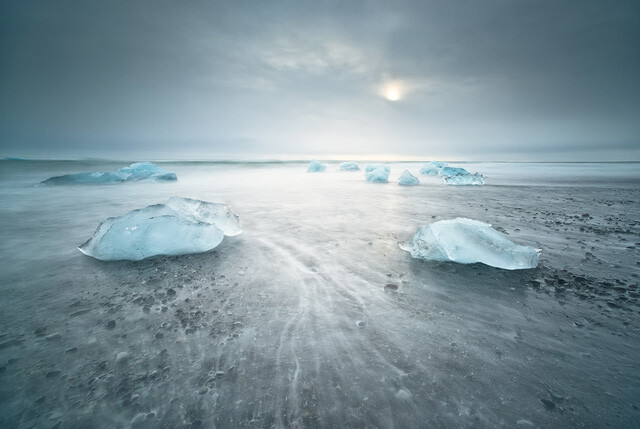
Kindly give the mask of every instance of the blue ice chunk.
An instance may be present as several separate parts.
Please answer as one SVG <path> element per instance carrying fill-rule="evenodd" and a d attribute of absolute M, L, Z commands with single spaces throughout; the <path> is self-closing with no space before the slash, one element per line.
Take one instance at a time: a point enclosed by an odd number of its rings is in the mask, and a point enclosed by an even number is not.
<path fill-rule="evenodd" d="M 399 185 L 407 186 L 411 186 L 418 185 L 420 182 L 418 178 L 410 173 L 409 171 L 405 169 L 401 175 L 398 180 Z"/>
<path fill-rule="evenodd" d="M 358 163 L 356 162 L 345 162 L 341 164 L 340 165 L 340 170 L 347 171 L 355 171 L 360 170 L 360 167 Z"/>
<path fill-rule="evenodd" d="M 367 164 L 365 168 L 365 173 L 369 173 L 373 171 L 378 168 L 383 167 L 390 169 L 390 168 L 387 164 L 377 163 L 373 163 L 371 164 Z"/>
<path fill-rule="evenodd" d="M 149 162 L 140 162 L 132 164 L 128 167 L 120 168 L 117 173 L 125 181 L 135 181 L 148 179 L 168 181 L 177 180 L 175 173 L 169 172 L 154 164 Z"/>
<path fill-rule="evenodd" d="M 457 185 L 461 186 L 466 185 L 474 185 L 479 186 L 484 185 L 484 179 L 482 175 L 478 173 L 473 174 L 459 174 L 451 176 L 444 176 L 443 178 L 444 182 L 450 185 Z"/>
<path fill-rule="evenodd" d="M 309 164 L 307 172 L 322 172 L 325 170 L 327 165 L 321 163 L 314 159 L 312 159 Z"/>
<path fill-rule="evenodd" d="M 175 173 L 167 171 L 156 165 L 149 162 L 132 163 L 129 167 L 120 168 L 115 172 L 86 172 L 52 177 L 42 182 L 44 184 L 103 184 L 124 182 L 148 180 L 161 181 L 174 181 L 178 178 Z"/>
<path fill-rule="evenodd" d="M 462 168 L 446 166 L 445 166 L 440 170 L 439 174 L 444 177 L 445 176 L 452 176 L 460 174 L 469 174 L 469 173 L 466 169 Z"/>
<path fill-rule="evenodd" d="M 232 236 L 242 233 L 237 217 L 227 205 L 191 199 L 173 197 L 164 204 L 159 204 L 132 211 L 122 216 L 110 218 L 100 224 L 92 237 L 78 248 L 84 254 L 103 261 L 122 260 L 139 260 L 158 255 L 178 255 L 205 252 L 219 246 L 225 235 Z"/>
<path fill-rule="evenodd" d="M 420 173 L 424 175 L 436 175 L 440 174 L 441 169 L 447 165 L 446 163 L 439 161 L 429 161 L 431 162 L 427 162 L 420 170 Z"/>
<path fill-rule="evenodd" d="M 390 166 L 382 164 L 378 164 L 380 165 L 376 168 L 366 172 L 365 174 L 365 178 L 368 182 L 377 183 L 387 183 L 389 175 L 391 170 Z M 368 165 L 366 170 L 369 170 L 370 165 Z"/>
<path fill-rule="evenodd" d="M 534 268 L 538 265 L 540 250 L 529 246 L 515 244 L 504 235 L 492 228 L 490 224 L 464 218 L 458 218 L 449 220 L 443 220 L 422 227 L 418 230 L 410 243 L 399 243 L 400 248 L 410 253 L 413 258 L 435 261 L 451 261 L 464 264 L 481 263 L 495 267 L 510 270 Z"/>

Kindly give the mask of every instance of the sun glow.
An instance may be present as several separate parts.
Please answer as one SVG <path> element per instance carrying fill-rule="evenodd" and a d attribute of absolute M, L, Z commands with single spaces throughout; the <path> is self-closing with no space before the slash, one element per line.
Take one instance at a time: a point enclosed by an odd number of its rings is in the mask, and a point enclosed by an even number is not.
<path fill-rule="evenodd" d="M 401 97 L 399 89 L 394 87 L 389 87 L 385 92 L 385 96 L 388 100 L 392 101 L 396 101 L 400 99 Z"/>
<path fill-rule="evenodd" d="M 405 93 L 405 86 L 399 81 L 391 81 L 385 83 L 380 87 L 379 94 L 384 98 L 390 101 L 396 101 L 400 100 L 404 97 Z"/>

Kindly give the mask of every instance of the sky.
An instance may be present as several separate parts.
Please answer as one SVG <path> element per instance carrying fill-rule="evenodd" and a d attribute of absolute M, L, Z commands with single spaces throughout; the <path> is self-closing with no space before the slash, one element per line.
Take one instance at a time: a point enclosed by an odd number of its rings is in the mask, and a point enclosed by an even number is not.
<path fill-rule="evenodd" d="M 530 161 L 640 161 L 640 2 L 623 0 L 347 1 L 65 1 L 4 0 L 0 2 L 0 156 L 71 157 L 109 157 L 144 156 L 150 159 L 283 158 L 371 158 Z"/>

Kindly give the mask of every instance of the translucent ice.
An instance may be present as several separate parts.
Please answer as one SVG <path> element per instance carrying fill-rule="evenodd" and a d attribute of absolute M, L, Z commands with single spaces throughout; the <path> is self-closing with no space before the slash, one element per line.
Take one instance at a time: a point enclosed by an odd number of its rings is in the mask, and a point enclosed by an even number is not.
<path fill-rule="evenodd" d="M 373 171 L 381 167 L 386 168 L 390 170 L 390 169 L 389 165 L 380 163 L 374 163 L 370 164 L 367 164 L 365 168 L 365 173 L 368 173 Z"/>
<path fill-rule="evenodd" d="M 461 174 L 462 175 L 466 174 L 470 174 L 466 169 L 462 168 L 446 166 L 444 166 L 444 167 L 440 169 L 439 174 L 444 177 L 447 176 L 452 176 Z"/>
<path fill-rule="evenodd" d="M 405 169 L 401 175 L 398 180 L 399 185 L 408 186 L 418 185 L 420 182 L 418 178 L 413 175 L 407 170 Z"/>
<path fill-rule="evenodd" d="M 455 218 L 457 219 L 439 221 L 422 227 L 418 230 L 410 243 L 399 243 L 400 248 L 411 253 L 413 258 L 436 261 L 451 261 L 464 264 L 481 263 L 495 267 L 510 270 L 535 268 L 538 264 L 540 250 L 535 249 L 529 246 L 519 245 L 512 242 L 503 234 L 495 230 L 488 224 L 465 218 Z"/>
<path fill-rule="evenodd" d="M 313 158 L 310 162 L 307 172 L 323 172 L 326 168 L 327 165 L 321 163 L 314 159 Z"/>
<path fill-rule="evenodd" d="M 340 170 L 349 171 L 355 171 L 360 170 L 360 167 L 358 163 L 356 162 L 345 162 L 340 165 Z"/>
<path fill-rule="evenodd" d="M 92 237 L 78 249 L 86 255 L 105 261 L 118 260 L 140 260 L 157 255 L 176 255 L 205 252 L 218 246 L 225 235 L 234 236 L 242 232 L 238 222 L 238 218 L 226 205 L 184 198 L 173 197 L 164 204 L 151 205 L 142 209 L 134 210 L 122 216 L 108 219 L 100 224 Z"/>
<path fill-rule="evenodd" d="M 451 176 L 444 176 L 443 178 L 444 182 L 450 185 L 484 185 L 484 179 L 482 175 L 478 173 L 473 174 L 459 174 Z"/>
<path fill-rule="evenodd" d="M 370 165 L 367 166 L 367 171 L 365 174 L 365 179 L 369 182 L 384 183 L 388 182 L 388 178 L 391 170 L 389 165 L 378 164 L 378 167 L 373 169 L 369 170 Z"/>
<path fill-rule="evenodd" d="M 424 175 L 436 175 L 440 174 L 440 170 L 447 165 L 446 164 L 446 163 L 439 161 L 431 161 L 427 163 L 420 169 L 420 173 Z"/>
<path fill-rule="evenodd" d="M 149 162 L 142 162 L 132 164 L 128 167 L 121 168 L 114 172 L 86 172 L 52 177 L 41 183 L 48 184 L 100 184 L 111 183 L 146 180 L 167 181 L 177 180 L 176 174 L 165 170 L 158 166 Z"/>

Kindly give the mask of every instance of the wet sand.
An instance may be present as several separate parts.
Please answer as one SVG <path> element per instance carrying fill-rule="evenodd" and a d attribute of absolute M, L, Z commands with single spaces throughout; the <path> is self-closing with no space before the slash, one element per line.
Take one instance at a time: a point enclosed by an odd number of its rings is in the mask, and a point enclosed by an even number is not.
<path fill-rule="evenodd" d="M 167 164 L 179 177 L 177 184 L 42 188 L 32 184 L 63 171 L 82 171 L 78 165 L 18 166 L 1 166 L 3 261 L 0 342 L 0 427 L 633 427 L 640 417 L 640 288 L 640 174 L 633 164 L 621 178 L 614 164 L 593 179 L 588 166 L 568 174 L 548 168 L 542 181 L 536 166 L 507 165 L 515 174 L 502 173 L 501 165 L 484 165 L 487 185 L 481 188 L 447 186 L 424 176 L 419 187 L 364 183 L 361 173 L 304 173 L 305 165 L 236 166 Z M 74 249 L 91 235 L 100 220 L 150 203 L 163 202 L 170 194 L 226 203 L 240 216 L 244 234 L 226 238 L 212 253 L 130 262 L 104 263 L 82 255 Z M 517 242 L 544 249 L 538 269 L 508 272 L 486 266 L 417 261 L 396 245 L 409 240 L 419 226 L 458 215 L 488 222 Z M 391 178 L 396 178 L 406 166 L 393 166 Z"/>

